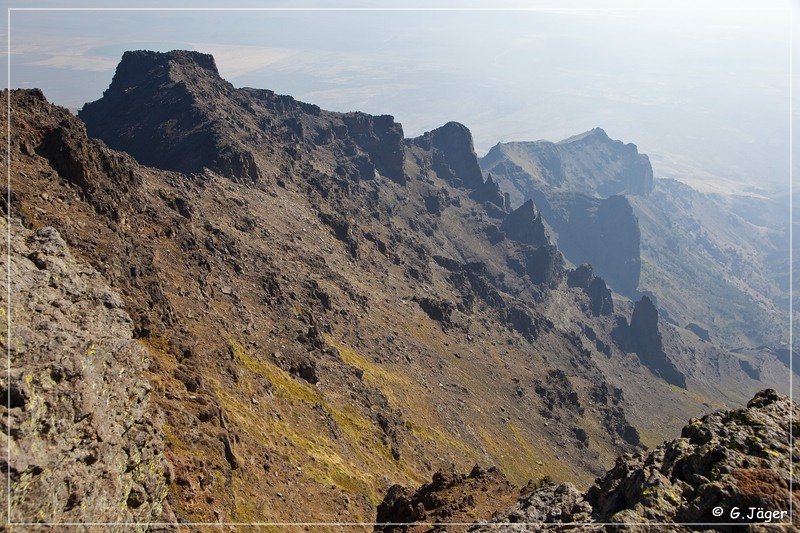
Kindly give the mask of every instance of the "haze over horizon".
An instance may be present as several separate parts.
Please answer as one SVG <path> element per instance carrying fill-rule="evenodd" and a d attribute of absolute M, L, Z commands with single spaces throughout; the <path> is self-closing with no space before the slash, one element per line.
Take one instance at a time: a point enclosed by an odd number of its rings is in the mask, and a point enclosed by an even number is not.
<path fill-rule="evenodd" d="M 236 86 L 267 88 L 331 110 L 391 114 L 403 125 L 406 136 L 415 136 L 454 119 L 471 129 L 477 152 L 481 155 L 498 142 L 546 139 L 554 142 L 599 126 L 613 138 L 634 143 L 652 159 L 656 176 L 677 178 L 706 189 L 731 190 L 745 185 L 785 192 L 788 161 L 789 44 L 788 3 L 776 2 L 773 10 L 757 10 L 755 2 L 705 3 L 709 10 L 681 9 L 692 5 L 652 3 L 643 9 L 632 3 L 605 3 L 612 10 L 592 9 L 574 1 L 574 10 L 512 11 L 14 11 L 11 24 L 11 87 L 40 87 L 52 102 L 75 109 L 101 96 L 123 51 L 137 49 L 189 49 L 214 54 L 221 75 Z M 360 7 L 387 5 L 361 2 Z"/>

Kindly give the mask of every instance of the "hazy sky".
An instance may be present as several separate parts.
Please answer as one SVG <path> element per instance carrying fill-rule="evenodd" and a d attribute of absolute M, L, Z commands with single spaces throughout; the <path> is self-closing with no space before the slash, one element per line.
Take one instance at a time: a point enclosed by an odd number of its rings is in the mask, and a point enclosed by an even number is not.
<path fill-rule="evenodd" d="M 555 141 L 600 125 L 614 138 L 635 143 L 653 159 L 656 175 L 681 178 L 696 183 L 698 179 L 754 183 L 766 187 L 786 187 L 788 170 L 790 12 L 800 13 L 792 1 L 717 1 L 707 2 L 460 2 L 419 2 L 424 6 L 539 7 L 558 5 L 558 9 L 526 11 L 287 11 L 207 12 L 13 11 L 11 22 L 11 87 L 41 87 L 50 101 L 73 108 L 100 97 L 110 81 L 122 52 L 131 49 L 193 49 L 214 54 L 222 76 L 237 86 L 268 88 L 337 111 L 359 110 L 395 116 L 410 137 L 454 119 L 470 127 L 480 156 L 498 141 L 547 139 Z M 366 7 L 404 5 L 399 2 L 351 2 L 339 5 Z M 298 3 L 238 2 L 237 6 L 294 6 Z M 84 6 L 131 6 L 130 2 L 79 3 Z M 195 1 L 175 2 L 173 6 L 220 5 Z M 64 6 L 65 2 L 37 2 L 39 6 Z M 332 6 L 331 1 L 302 4 Z"/>

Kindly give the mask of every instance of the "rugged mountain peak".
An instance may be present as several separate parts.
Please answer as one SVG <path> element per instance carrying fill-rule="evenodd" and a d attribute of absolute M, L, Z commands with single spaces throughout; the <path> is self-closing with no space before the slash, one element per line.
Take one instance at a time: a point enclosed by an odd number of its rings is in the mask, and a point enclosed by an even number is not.
<path fill-rule="evenodd" d="M 596 128 L 556 143 L 543 141 L 500 143 L 492 148 L 480 162 L 483 171 L 493 173 L 500 183 L 511 195 L 513 200 L 520 201 L 535 196 L 534 192 L 562 191 L 604 198 L 616 194 L 648 195 L 653 189 L 653 170 L 647 155 L 639 153 L 636 145 L 612 139 L 601 128 Z"/>
<path fill-rule="evenodd" d="M 37 116 L 39 120 L 40 131 L 47 131 L 40 139 L 34 141 L 21 135 L 13 138 L 14 147 L 27 156 L 40 156 L 67 182 L 74 186 L 81 196 L 90 203 L 98 214 L 107 214 L 114 220 L 119 220 L 122 205 L 132 201 L 131 193 L 142 181 L 135 171 L 137 164 L 131 157 L 110 150 L 97 141 L 88 140 L 85 125 L 63 109 L 49 103 L 40 89 L 12 91 L 14 113 Z M 53 128 L 44 128 L 44 122 L 55 119 L 57 123 Z M 114 175 L 116 179 L 112 184 L 107 178 L 108 173 Z"/>
<path fill-rule="evenodd" d="M 462 124 L 452 121 L 425 134 L 418 140 L 434 149 L 434 170 L 441 176 L 451 182 L 454 186 L 474 189 L 483 185 L 484 181 L 475 151 L 471 133 L 467 127 Z"/>
<path fill-rule="evenodd" d="M 490 173 L 485 182 L 470 193 L 470 197 L 476 201 L 484 204 L 489 215 L 495 218 L 503 218 L 508 211 L 509 208 L 507 195 L 504 195 L 496 181 L 492 177 Z"/>
<path fill-rule="evenodd" d="M 255 155 L 239 128 L 243 123 L 240 103 L 235 101 L 235 89 L 219 77 L 213 57 L 209 55 L 186 51 L 159 52 L 137 51 L 125 53 L 110 86 L 99 100 L 84 105 L 79 114 L 91 136 L 101 139 L 112 148 L 128 152 L 143 164 L 187 173 L 199 171 L 205 167 L 238 181 L 255 182 L 261 179 Z"/>
<path fill-rule="evenodd" d="M 566 144 L 581 141 L 588 140 L 606 142 L 613 142 L 604 130 L 599 127 L 595 127 L 595 128 L 580 134 L 568 138 L 558 142 L 557 144 Z"/>
<path fill-rule="evenodd" d="M 174 80 L 186 76 L 201 77 L 205 76 L 221 80 L 213 55 L 184 50 L 176 50 L 168 52 L 156 52 L 147 50 L 125 51 L 117 68 L 108 91 L 112 93 L 117 92 L 125 92 L 156 79 L 170 78 Z"/>
<path fill-rule="evenodd" d="M 599 127 L 555 143 L 562 149 L 562 154 L 566 155 L 571 158 L 575 157 L 575 150 L 582 151 L 591 158 L 599 156 L 609 158 L 614 174 L 607 177 L 606 182 L 601 184 L 597 192 L 602 196 L 613 194 L 625 193 L 635 195 L 645 195 L 651 192 L 653 188 L 653 172 L 648 155 L 638 153 L 638 147 L 634 144 L 611 139 L 604 130 Z M 586 192 L 577 189 L 575 192 Z"/>
<path fill-rule="evenodd" d="M 363 113 L 333 113 L 266 90 L 234 87 L 220 77 L 212 56 L 188 51 L 158 52 L 139 51 L 125 53 L 111 85 L 100 100 L 86 104 L 78 115 L 86 124 L 90 135 L 104 140 L 110 147 L 128 152 L 143 164 L 184 173 L 198 173 L 205 168 L 238 182 L 256 184 L 264 181 L 264 176 L 285 172 L 291 168 L 322 166 L 335 159 L 335 173 L 353 180 L 369 180 L 380 174 L 399 183 L 405 183 L 404 162 L 404 143 L 402 127 L 389 115 L 374 116 Z M 466 179 L 471 175 L 457 166 L 461 154 L 451 154 L 450 166 Z M 477 170 L 477 161 L 473 152 L 472 161 Z"/>
<path fill-rule="evenodd" d="M 549 242 L 545 230 L 541 215 L 536 208 L 532 200 L 528 200 L 522 205 L 507 215 L 502 223 L 501 228 L 510 239 L 536 247 L 547 245 Z"/>

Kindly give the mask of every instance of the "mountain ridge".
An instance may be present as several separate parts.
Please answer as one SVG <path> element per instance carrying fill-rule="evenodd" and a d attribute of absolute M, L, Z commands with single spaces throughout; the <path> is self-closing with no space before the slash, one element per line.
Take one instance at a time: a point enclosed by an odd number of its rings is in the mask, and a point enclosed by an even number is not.
<path fill-rule="evenodd" d="M 636 147 L 612 140 L 596 129 L 554 144 L 590 143 L 577 158 L 580 163 L 567 168 L 560 161 L 557 166 L 563 177 L 556 185 L 543 179 L 539 169 L 553 167 L 552 158 L 542 151 L 548 142 L 498 144 L 492 156 L 480 160 L 485 173 L 489 173 L 512 198 L 533 198 L 545 214 L 545 220 L 554 229 L 555 239 L 572 264 L 588 262 L 622 294 L 633 299 L 645 294 L 655 299 L 667 319 L 680 326 L 697 323 L 730 349 L 752 349 L 756 346 L 770 345 L 769 353 L 777 350 L 787 342 L 785 328 L 775 327 L 788 307 L 783 295 L 788 277 L 785 262 L 778 259 L 788 253 L 787 227 L 772 217 L 758 214 L 762 211 L 778 209 L 776 202 L 765 199 L 704 194 L 674 180 L 649 178 L 640 180 L 642 186 L 622 191 L 612 230 L 602 231 L 591 215 L 613 197 L 582 175 L 583 170 L 595 167 L 594 181 L 618 183 L 619 178 L 601 169 L 611 156 L 613 169 L 624 168 Z M 610 250 L 615 258 L 625 257 L 628 269 L 607 261 L 603 254 Z M 517 145 L 529 147 L 527 152 L 516 150 Z M 771 357 L 766 351 L 761 357 Z"/>
<path fill-rule="evenodd" d="M 630 301 L 614 300 L 604 281 L 585 269 L 579 275 L 565 267 L 546 230 L 531 244 L 500 229 L 511 208 L 493 183 L 480 177 L 469 131 L 454 122 L 414 139 L 403 139 L 401 127 L 387 116 L 332 113 L 265 90 L 239 89 L 219 80 L 206 65 L 190 66 L 193 99 L 167 79 L 143 75 L 138 89 L 105 96 L 82 112 L 88 126 L 35 91 L 12 91 L 12 196 L 5 209 L 29 228 L 56 227 L 75 256 L 93 266 L 121 296 L 137 343 L 148 352 L 151 402 L 162 414 L 166 453 L 174 473 L 166 500 L 177 519 L 195 521 L 296 521 L 305 519 L 369 521 L 392 483 L 416 484 L 442 467 L 492 463 L 517 484 L 545 474 L 586 484 L 621 452 L 656 442 L 663 432 L 677 432 L 679 420 L 740 400 L 777 378 L 768 366 L 755 380 L 738 366 L 738 360 L 655 317 L 665 356 L 686 376 L 686 389 L 670 385 L 611 337 L 614 328 L 634 315 Z M 160 154 L 167 169 L 145 165 L 89 136 L 92 131 L 129 150 Z M 211 151 L 195 157 L 187 131 L 207 141 Z M 138 66 L 145 74 L 176 55 L 151 53 L 152 62 Z M 171 128 L 175 116 L 192 118 L 192 129 Z M 534 209 L 521 221 L 538 225 Z"/>

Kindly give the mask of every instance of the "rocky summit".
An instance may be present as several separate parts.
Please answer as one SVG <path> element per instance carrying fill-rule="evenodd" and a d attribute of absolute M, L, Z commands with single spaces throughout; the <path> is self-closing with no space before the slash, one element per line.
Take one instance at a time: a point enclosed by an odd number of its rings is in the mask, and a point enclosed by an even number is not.
<path fill-rule="evenodd" d="M 470 531 L 493 531 L 519 528 L 507 525 L 516 522 L 557 523 L 583 523 L 581 530 L 603 530 L 591 523 L 621 523 L 634 530 L 648 524 L 661 524 L 667 527 L 651 526 L 651 529 L 685 531 L 701 528 L 728 531 L 791 531 L 800 526 L 800 519 L 788 511 L 800 503 L 800 492 L 791 473 L 800 451 L 793 441 L 797 431 L 792 424 L 800 414 L 797 404 L 771 390 L 765 390 L 756 395 L 744 409 L 716 412 L 694 420 L 684 427 L 679 438 L 665 443 L 651 451 L 619 457 L 613 467 L 582 494 L 569 484 L 543 483 L 541 487 L 525 492 L 512 507 L 495 515 L 485 524 L 471 528 Z M 669 524 L 684 523 L 684 527 Z"/>
<path fill-rule="evenodd" d="M 410 139 L 392 116 L 332 112 L 265 89 L 237 88 L 220 77 L 213 58 L 200 52 L 125 52 L 107 91 L 75 116 L 34 89 L 5 92 L 12 106 L 1 135 L 10 148 L 11 187 L 1 204 L 11 223 L 11 329 L 7 334 L 11 371 L 2 384 L 10 401 L 2 411 L 11 456 L 2 462 L 11 479 L 11 520 L 29 523 L 120 522 L 154 523 L 375 522 L 375 518 L 475 522 L 513 504 L 530 479 L 575 483 L 575 499 L 620 456 L 633 457 L 679 433 L 684 420 L 743 403 L 763 388 L 786 389 L 783 361 L 746 356 L 675 323 L 651 295 L 621 295 L 621 281 L 634 274 L 636 245 L 619 238 L 602 265 L 624 265 L 625 274 L 613 279 L 597 265 L 571 261 L 560 244 L 559 229 L 539 200 L 515 203 L 499 178 L 483 177 L 468 128 L 454 121 Z M 591 227 L 634 233 L 625 197 L 586 202 Z M 613 145 L 626 159 L 603 171 L 618 177 L 613 193 L 648 188 L 648 172 L 634 147 Z M 695 470 L 713 484 L 724 473 L 703 470 L 700 458 Z M 549 486 L 543 483 L 525 489 L 543 499 Z M 592 145 L 601 135 L 575 140 L 576 146 Z M 569 147 L 552 152 L 567 162 Z M 679 484 L 678 498 L 689 498 L 689 489 Z M 407 490 L 431 479 L 422 492 Z M 599 505 L 588 492 L 581 501 Z"/>
<path fill-rule="evenodd" d="M 790 499 L 795 507 L 800 503 L 800 490 L 791 474 L 791 466 L 798 461 L 798 445 L 793 443 L 793 422 L 800 414 L 800 408 L 788 398 L 768 389 L 755 395 L 745 409 L 716 412 L 692 421 L 684 427 L 679 438 L 663 443 L 651 451 L 622 455 L 610 469 L 583 492 L 570 483 L 556 483 L 547 478 L 530 483 L 516 494 L 516 502 L 504 509 L 502 501 L 509 499 L 508 481 L 496 477 L 487 487 L 484 479 L 491 476 L 477 467 L 467 476 L 441 472 L 435 475 L 432 482 L 414 491 L 392 486 L 378 512 L 378 522 L 413 523 L 411 531 L 428 531 L 437 523 L 461 522 L 465 515 L 482 522 L 471 527 L 450 527 L 473 532 L 562 530 L 603 531 L 612 524 L 623 530 L 683 531 L 702 530 L 740 531 L 793 531 L 800 525 L 800 519 L 789 515 Z M 403 526 L 378 524 L 376 531 L 410 530 Z M 486 499 L 496 503 L 494 512 L 485 510 Z"/>

